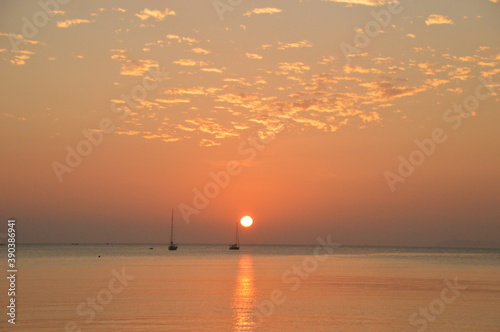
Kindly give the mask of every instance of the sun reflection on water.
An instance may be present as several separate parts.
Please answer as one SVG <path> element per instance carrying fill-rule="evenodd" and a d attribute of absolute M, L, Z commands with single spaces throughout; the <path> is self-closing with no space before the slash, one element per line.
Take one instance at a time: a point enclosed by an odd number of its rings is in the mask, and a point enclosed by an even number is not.
<path fill-rule="evenodd" d="M 252 313 L 253 313 L 255 297 L 255 291 L 253 271 L 253 262 L 250 255 L 244 255 L 240 257 L 238 268 L 237 281 L 233 294 L 232 311 L 233 309 L 233 331 L 255 331 L 255 324 Z"/>

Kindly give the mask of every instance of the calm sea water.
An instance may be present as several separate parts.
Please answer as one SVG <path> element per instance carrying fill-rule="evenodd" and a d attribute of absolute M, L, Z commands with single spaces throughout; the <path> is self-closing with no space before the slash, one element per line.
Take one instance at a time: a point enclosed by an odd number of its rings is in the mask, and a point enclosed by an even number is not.
<path fill-rule="evenodd" d="M 6 309 L 0 324 L 0 330 L 34 331 L 500 331 L 500 250 L 338 247 L 328 250 L 315 246 L 242 246 L 239 251 L 229 251 L 227 246 L 211 245 L 181 245 L 177 251 L 168 251 L 166 245 L 21 245 L 18 249 L 18 270 L 16 284 L 17 315 L 15 327 L 7 324 Z M 7 283 L 2 279 L 1 307 L 5 309 L 8 299 L 5 290 Z M 1 267 L 6 275 L 6 248 L 1 246 Z"/>

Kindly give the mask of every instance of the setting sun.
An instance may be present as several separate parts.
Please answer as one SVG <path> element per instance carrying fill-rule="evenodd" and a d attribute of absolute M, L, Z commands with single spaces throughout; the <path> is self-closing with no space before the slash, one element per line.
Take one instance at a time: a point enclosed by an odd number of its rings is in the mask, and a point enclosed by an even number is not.
<path fill-rule="evenodd" d="M 253 223 L 253 219 L 249 216 L 245 216 L 241 218 L 240 222 L 242 226 L 247 227 L 251 226 Z"/>

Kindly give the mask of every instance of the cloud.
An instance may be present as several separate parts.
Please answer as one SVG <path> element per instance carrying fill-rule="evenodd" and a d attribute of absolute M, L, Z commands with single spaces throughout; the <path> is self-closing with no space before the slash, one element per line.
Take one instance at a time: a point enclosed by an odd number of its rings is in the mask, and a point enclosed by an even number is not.
<path fill-rule="evenodd" d="M 449 82 L 449 80 L 445 80 L 435 78 L 431 79 L 427 79 L 423 82 L 434 87 L 436 87 L 440 85 L 445 84 Z"/>
<path fill-rule="evenodd" d="M 25 64 L 27 60 L 29 60 L 31 56 L 35 54 L 34 52 L 24 50 L 20 51 L 11 50 L 10 52 L 15 54 L 13 59 L 9 60 L 8 60 L 4 58 L 4 60 L 6 60 L 12 64 L 18 66 L 24 65 Z M 7 50 L 1 50 L 3 52 Z"/>
<path fill-rule="evenodd" d="M 378 74 L 382 73 L 382 71 L 378 69 L 374 68 L 364 68 L 357 66 L 352 66 L 348 64 L 349 65 L 345 65 L 343 69 L 345 73 L 349 74 L 352 73 L 374 73 Z"/>
<path fill-rule="evenodd" d="M 9 62 L 14 65 L 23 65 L 25 64 L 25 60 L 28 60 L 30 57 L 26 55 L 17 55 L 13 58 L 15 59 L 10 60 Z"/>
<path fill-rule="evenodd" d="M 364 83 L 360 85 L 368 88 L 371 92 L 372 96 L 368 96 L 371 98 L 374 97 L 378 97 L 379 100 L 373 99 L 373 101 L 381 101 L 390 100 L 407 96 L 411 96 L 426 90 L 426 86 L 405 87 L 407 86 L 398 87 L 389 82 L 371 82 L 369 83 Z"/>
<path fill-rule="evenodd" d="M 120 75 L 131 76 L 142 76 L 152 68 L 158 68 L 159 66 L 158 62 L 157 62 L 153 60 L 137 60 L 135 61 L 127 61 L 126 63 L 122 64 Z"/>
<path fill-rule="evenodd" d="M 140 133 L 142 132 L 133 130 L 119 131 L 115 130 L 114 133 L 122 135 L 129 135 L 127 136 L 137 135 L 142 134 Z"/>
<path fill-rule="evenodd" d="M 110 52 L 115 53 L 111 57 L 113 60 L 122 62 L 120 75 L 129 76 L 142 76 L 152 68 L 158 68 L 160 64 L 156 61 L 147 59 L 141 60 L 133 60 L 129 59 L 126 55 L 127 51 L 120 49 L 111 49 Z"/>
<path fill-rule="evenodd" d="M 163 12 L 159 10 L 151 10 L 147 8 L 145 8 L 145 9 L 134 15 L 138 17 L 143 21 L 146 20 L 150 18 L 154 18 L 158 21 L 162 21 L 164 20 L 166 16 L 174 16 L 176 15 L 175 11 L 172 11 L 167 8 Z"/>
<path fill-rule="evenodd" d="M 363 53 L 352 53 L 348 54 L 348 57 L 352 58 L 361 57 L 365 57 L 369 56 L 369 53 L 367 52 Z"/>
<path fill-rule="evenodd" d="M 253 59 L 263 59 L 263 56 L 257 54 L 249 53 L 244 54 L 248 57 L 246 58 Z"/>
<path fill-rule="evenodd" d="M 272 8 L 269 7 L 265 8 L 255 8 L 252 10 L 245 13 L 244 16 L 250 16 L 253 14 L 270 14 L 281 13 L 283 10 L 276 8 Z"/>
<path fill-rule="evenodd" d="M 374 122 L 380 122 L 381 120 L 379 113 L 373 111 L 365 114 L 360 114 L 359 116 L 361 120 L 365 123 Z"/>
<path fill-rule="evenodd" d="M 381 6 L 393 3 L 399 3 L 399 1 L 395 0 L 322 0 L 325 1 L 343 3 L 350 5 L 357 5 L 376 6 Z"/>
<path fill-rule="evenodd" d="M 327 132 L 331 130 L 330 125 L 325 123 L 321 121 L 303 117 L 299 117 L 297 116 L 293 118 L 294 122 L 308 125 L 314 127 L 319 130 L 320 130 Z"/>
<path fill-rule="evenodd" d="M 230 137 L 235 137 L 240 135 L 230 129 L 225 127 L 215 122 L 210 119 L 194 118 L 196 119 L 188 119 L 184 121 L 197 127 L 198 131 L 204 133 L 209 134 L 214 136 L 218 139 Z"/>
<path fill-rule="evenodd" d="M 207 88 L 200 86 L 194 86 L 196 87 L 186 88 L 175 88 L 167 90 L 164 92 L 165 94 L 176 95 L 207 95 L 215 92 L 219 89 L 215 88 Z"/>
<path fill-rule="evenodd" d="M 294 43 L 288 43 L 278 42 L 278 46 L 277 49 L 282 50 L 289 48 L 296 48 L 311 47 L 314 45 L 309 41 L 305 40 Z"/>
<path fill-rule="evenodd" d="M 94 22 L 89 20 L 83 19 L 69 19 L 71 20 L 59 21 L 56 23 L 57 27 L 62 28 L 67 28 L 74 25 L 78 25 L 84 23 L 89 23 Z"/>
<path fill-rule="evenodd" d="M 429 15 L 425 22 L 427 24 L 425 25 L 444 24 L 454 24 L 454 22 L 450 19 L 444 15 L 432 14 L 430 15 Z"/>
<path fill-rule="evenodd" d="M 311 69 L 311 67 L 301 62 L 297 62 L 291 63 L 283 62 L 278 64 L 278 67 L 282 70 L 282 74 L 287 74 L 291 72 L 298 74 L 304 73 L 304 71 L 307 71 Z"/>
<path fill-rule="evenodd" d="M 207 63 L 203 61 L 197 61 L 190 59 L 180 59 L 172 62 L 175 64 L 177 64 L 183 66 L 203 66 L 207 65 Z"/>
<path fill-rule="evenodd" d="M 191 49 L 191 52 L 199 54 L 211 54 L 211 51 L 198 47 L 196 48 Z"/>
<path fill-rule="evenodd" d="M 484 78 L 485 77 L 495 76 L 500 73 L 500 68 L 497 68 L 490 71 L 482 71 L 481 74 Z M 485 85 L 488 86 L 496 86 L 496 83 L 492 84 L 494 85 Z"/>
<path fill-rule="evenodd" d="M 449 76 L 453 79 L 458 79 L 463 81 L 469 78 L 469 75 L 466 74 L 469 74 L 471 71 L 472 70 L 468 67 L 460 67 L 458 68 L 457 68 L 453 71 L 448 73 Z"/>
<path fill-rule="evenodd" d="M 184 37 L 176 35 L 169 34 L 165 36 L 165 37 L 170 40 L 177 40 L 179 44 L 180 43 L 186 42 L 187 43 L 190 45 L 194 43 L 199 43 L 199 41 L 193 38 L 188 37 Z"/>
<path fill-rule="evenodd" d="M 155 101 L 162 103 L 188 103 L 192 102 L 188 99 L 176 98 L 170 98 L 166 99 L 155 99 Z"/>
<path fill-rule="evenodd" d="M 318 62 L 318 64 L 322 64 L 324 65 L 332 63 L 334 60 L 335 62 L 335 57 L 333 56 L 323 56 L 321 60 L 321 61 Z"/>
<path fill-rule="evenodd" d="M 207 147 L 216 146 L 221 145 L 221 143 L 206 139 L 201 139 L 200 143 L 199 144 L 200 146 Z"/>
<path fill-rule="evenodd" d="M 449 88 L 446 90 L 457 94 L 462 94 L 463 92 L 464 91 L 460 88 Z"/>
<path fill-rule="evenodd" d="M 225 94 L 217 96 L 217 97 L 216 101 L 221 102 L 225 102 L 233 104 L 243 104 L 245 101 L 250 100 L 256 100 L 257 96 L 253 95 L 249 95 L 244 93 L 241 93 L 237 94 Z"/>
<path fill-rule="evenodd" d="M 202 71 L 209 72 L 219 73 L 219 74 L 223 73 L 223 70 L 222 69 L 214 68 L 201 68 Z"/>

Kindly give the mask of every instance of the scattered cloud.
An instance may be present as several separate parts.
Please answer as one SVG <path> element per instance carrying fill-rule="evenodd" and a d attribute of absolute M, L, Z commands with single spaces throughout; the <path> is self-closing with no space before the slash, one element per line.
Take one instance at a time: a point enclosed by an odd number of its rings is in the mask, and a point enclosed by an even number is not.
<path fill-rule="evenodd" d="M 312 47 L 313 45 L 310 41 L 304 40 L 301 41 L 293 43 L 288 43 L 278 42 L 278 44 L 277 49 L 282 50 L 290 48 L 295 48 Z"/>
<path fill-rule="evenodd" d="M 369 53 L 365 52 L 363 53 L 354 53 L 348 54 L 348 57 L 353 58 L 361 57 L 365 57 L 369 56 Z"/>
<path fill-rule="evenodd" d="M 371 82 L 367 83 L 359 84 L 367 88 L 371 91 L 371 96 L 375 97 L 379 100 L 390 100 L 403 97 L 410 96 L 414 95 L 418 93 L 426 90 L 425 86 L 417 86 L 413 87 L 403 86 L 396 86 L 389 82 Z"/>
<path fill-rule="evenodd" d="M 219 73 L 219 74 L 223 73 L 223 70 L 222 69 L 214 68 L 201 68 L 202 71 L 209 72 Z"/>
<path fill-rule="evenodd" d="M 147 59 L 143 60 L 137 60 L 119 59 L 123 62 L 121 68 L 120 75 L 129 76 L 142 76 L 146 73 L 152 68 L 158 68 L 159 66 L 157 61 Z"/>
<path fill-rule="evenodd" d="M 175 88 L 167 90 L 164 92 L 165 94 L 176 95 L 206 95 L 214 92 L 218 90 L 215 88 L 207 88 L 200 86 L 194 86 L 196 87 L 186 88 Z"/>
<path fill-rule="evenodd" d="M 162 21 L 168 16 L 175 16 L 176 12 L 172 10 L 169 10 L 168 8 L 163 11 L 157 10 L 151 10 L 147 8 L 145 8 L 145 9 L 134 15 L 138 17 L 143 21 L 152 18 L 156 19 L 156 21 Z"/>
<path fill-rule="evenodd" d="M 272 14 L 281 13 L 283 10 L 276 8 L 266 7 L 268 8 L 255 8 L 252 10 L 245 13 L 244 16 L 250 16 L 254 14 Z"/>
<path fill-rule="evenodd" d="M 453 79 L 465 80 L 469 78 L 469 75 L 467 75 L 471 72 L 471 68 L 467 67 L 459 67 L 452 71 L 447 74 Z"/>
<path fill-rule="evenodd" d="M 446 16 L 442 15 L 434 14 L 432 14 L 428 16 L 425 22 L 427 26 L 431 25 L 440 24 L 454 24 L 454 22 Z"/>
<path fill-rule="evenodd" d="M 325 1 L 343 3 L 350 5 L 357 5 L 376 6 L 382 6 L 393 3 L 398 3 L 398 1 L 396 0 L 322 0 Z"/>
<path fill-rule="evenodd" d="M 449 80 L 446 80 L 434 78 L 432 79 L 427 79 L 423 82 L 426 84 L 430 85 L 434 87 L 438 87 L 440 85 L 445 84 L 449 82 Z"/>
<path fill-rule="evenodd" d="M 199 43 L 199 41 L 194 38 L 178 36 L 178 35 L 169 34 L 164 37 L 169 40 L 177 40 L 179 44 L 180 43 L 186 42 L 187 44 L 191 45 L 195 43 Z"/>
<path fill-rule="evenodd" d="M 162 103 L 168 103 L 166 104 L 173 103 L 190 103 L 190 100 L 188 99 L 174 98 L 170 98 L 168 99 L 155 99 L 155 101 Z"/>
<path fill-rule="evenodd" d="M 298 62 L 292 63 L 283 62 L 278 64 L 278 66 L 282 71 L 283 74 L 287 74 L 291 72 L 295 73 L 296 74 L 300 74 L 311 69 L 311 67 L 301 62 Z"/>
<path fill-rule="evenodd" d="M 349 74 L 352 73 L 370 73 L 381 74 L 382 72 L 381 70 L 374 68 L 364 68 L 359 66 L 345 65 L 343 69 L 345 73 Z"/>
<path fill-rule="evenodd" d="M 199 145 L 204 147 L 208 147 L 221 145 L 221 143 L 213 141 L 214 140 L 205 139 L 201 139 Z"/>
<path fill-rule="evenodd" d="M 320 64 L 324 65 L 329 64 L 335 61 L 335 57 L 333 56 L 323 56 L 321 60 L 317 63 Z"/>
<path fill-rule="evenodd" d="M 211 54 L 211 51 L 198 47 L 196 48 L 191 49 L 191 52 L 199 54 Z"/>
<path fill-rule="evenodd" d="M 172 62 L 175 64 L 177 64 L 183 66 L 203 66 L 207 65 L 207 63 L 203 61 L 198 61 L 191 59 L 180 59 Z"/>
<path fill-rule="evenodd" d="M 94 22 L 86 19 L 85 19 L 69 19 L 71 20 L 60 21 L 56 22 L 57 27 L 62 28 L 67 28 L 71 26 L 77 25 L 85 23 L 89 23 Z"/>
<path fill-rule="evenodd" d="M 446 90 L 457 94 L 462 94 L 463 92 L 464 91 L 460 88 L 449 88 Z"/>
<path fill-rule="evenodd" d="M 250 59 L 263 59 L 263 56 L 257 54 L 249 53 L 245 53 L 246 57 Z"/>

